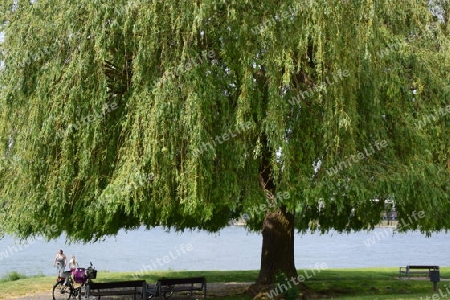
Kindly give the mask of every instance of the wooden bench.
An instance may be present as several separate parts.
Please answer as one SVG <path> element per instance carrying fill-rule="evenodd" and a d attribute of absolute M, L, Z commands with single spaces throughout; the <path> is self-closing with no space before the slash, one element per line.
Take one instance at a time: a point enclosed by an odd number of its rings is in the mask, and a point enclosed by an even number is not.
<path fill-rule="evenodd" d="M 135 281 L 126 281 L 114 282 L 98 283 L 90 282 L 86 287 L 86 297 L 93 296 L 99 296 L 120 295 L 134 295 L 135 300 L 138 295 L 143 299 L 147 299 L 147 284 L 145 280 L 137 280 Z"/>
<path fill-rule="evenodd" d="M 399 278 L 401 278 L 403 274 L 406 277 L 411 278 L 411 275 L 416 274 L 424 275 L 425 277 L 429 277 L 430 271 L 439 271 L 439 266 L 433 265 L 409 265 L 405 267 L 400 267 L 399 274 Z M 410 270 L 427 270 L 426 272 L 422 271 L 416 272 Z"/>
<path fill-rule="evenodd" d="M 159 279 L 156 284 L 156 295 L 165 299 L 167 299 L 174 293 L 180 293 L 187 292 L 189 296 L 192 296 L 195 291 L 197 295 L 198 294 L 203 293 L 203 299 L 206 299 L 206 277 L 192 277 L 190 278 L 178 278 L 166 279 L 168 278 Z"/>

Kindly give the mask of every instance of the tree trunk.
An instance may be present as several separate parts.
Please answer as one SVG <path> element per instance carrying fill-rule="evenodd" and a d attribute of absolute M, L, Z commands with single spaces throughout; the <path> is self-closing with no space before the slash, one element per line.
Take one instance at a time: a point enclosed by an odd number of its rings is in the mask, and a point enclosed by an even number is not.
<path fill-rule="evenodd" d="M 282 209 L 267 214 L 263 223 L 262 234 L 263 239 L 262 243 L 261 266 L 258 278 L 256 284 L 261 285 L 265 285 L 273 283 L 278 272 L 284 273 L 289 279 L 293 276 L 298 277 L 294 261 L 294 218 L 293 214 L 285 212 L 285 207 L 280 208 Z"/>
<path fill-rule="evenodd" d="M 283 273 L 289 279 L 298 276 L 295 266 L 294 259 L 294 214 L 286 212 L 285 205 L 273 212 L 268 212 L 265 216 L 262 229 L 262 240 L 261 265 L 259 275 L 256 283 L 251 286 L 248 291 L 250 296 L 255 297 L 262 294 L 269 289 L 275 281 L 275 278 L 278 273 Z M 276 203 L 276 198 L 274 194 L 276 190 L 276 185 L 273 179 L 271 158 L 273 154 L 268 141 L 267 135 L 263 133 L 260 138 L 262 146 L 261 162 L 259 170 L 260 174 L 259 179 L 261 188 L 266 196 L 266 200 L 270 203 Z M 303 284 L 300 288 L 304 288 Z"/>
<path fill-rule="evenodd" d="M 299 291 L 308 291 L 307 287 L 303 282 L 291 281 L 292 277 L 298 278 L 298 276 L 294 261 L 294 217 L 292 213 L 287 213 L 284 206 L 278 210 L 267 214 L 263 223 L 262 234 L 263 239 L 262 243 L 261 264 L 259 275 L 256 283 L 250 286 L 246 293 L 254 299 L 266 299 L 268 294 L 273 288 L 273 284 L 278 273 L 283 273 L 286 277 L 286 281 L 283 280 L 284 283 L 289 282 L 297 282 L 297 287 Z"/>

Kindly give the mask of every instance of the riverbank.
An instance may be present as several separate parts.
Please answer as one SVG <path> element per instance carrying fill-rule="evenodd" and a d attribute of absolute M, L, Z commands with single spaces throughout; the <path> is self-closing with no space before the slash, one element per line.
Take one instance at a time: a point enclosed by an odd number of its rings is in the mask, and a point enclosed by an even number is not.
<path fill-rule="evenodd" d="M 330 269 L 320 270 L 314 269 L 298 270 L 299 277 L 303 276 L 303 282 L 308 287 L 308 291 L 305 295 L 306 299 L 361 299 L 365 300 L 386 299 L 417 299 L 431 297 L 437 293 L 433 291 L 432 285 L 427 278 L 421 278 L 409 280 L 399 280 L 398 275 L 398 268 L 363 268 L 359 269 Z M 257 279 L 258 271 L 182 271 L 148 272 L 140 277 L 150 283 L 154 283 L 160 277 L 179 277 L 206 276 L 208 284 L 208 299 L 237 300 L 250 300 L 251 298 L 245 294 L 249 285 Z M 44 300 L 51 296 L 51 287 L 56 278 L 47 276 L 39 276 L 19 279 L 0 283 L 0 299 L 24 299 Z M 133 272 L 113 272 L 99 271 L 96 281 L 101 282 L 128 280 L 136 279 Z M 300 280 L 280 279 L 278 283 L 264 293 L 266 299 L 274 298 L 277 293 L 282 295 L 284 286 L 298 287 Z M 441 267 L 441 282 L 437 285 L 441 293 L 446 293 L 446 288 L 449 289 L 450 267 Z"/>

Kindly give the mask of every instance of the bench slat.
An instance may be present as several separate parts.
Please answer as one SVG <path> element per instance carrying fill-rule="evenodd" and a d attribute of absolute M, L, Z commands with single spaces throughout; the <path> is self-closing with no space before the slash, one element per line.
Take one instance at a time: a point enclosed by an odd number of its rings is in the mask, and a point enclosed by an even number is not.
<path fill-rule="evenodd" d="M 203 287 L 197 287 L 183 286 L 185 287 L 181 286 L 175 286 L 171 289 L 175 292 L 180 291 L 202 291 L 203 289 Z"/>
<path fill-rule="evenodd" d="M 92 296 L 99 296 L 118 295 L 140 295 L 143 293 L 139 291 L 123 291 L 117 290 L 107 291 L 103 290 L 101 291 L 91 291 L 90 294 Z"/>
<path fill-rule="evenodd" d="M 434 266 L 436 265 L 431 266 L 423 265 L 410 265 L 405 268 L 410 269 L 430 269 L 439 270 L 439 266 Z"/>
<path fill-rule="evenodd" d="M 158 279 L 158 282 L 162 285 L 183 284 L 193 284 L 191 283 L 203 284 L 206 282 L 206 278 L 204 277 L 193 277 L 189 278 L 174 278 L 170 279 L 168 278 Z"/>
<path fill-rule="evenodd" d="M 92 289 L 103 289 L 112 288 L 131 287 L 141 287 L 145 284 L 145 280 L 140 280 L 138 281 L 125 281 L 115 282 L 95 283 L 90 283 L 91 290 Z"/>
<path fill-rule="evenodd" d="M 136 281 L 123 281 L 113 282 L 97 283 L 91 282 L 88 286 L 88 294 L 91 296 L 97 296 L 120 295 L 134 295 L 134 299 L 136 299 L 136 295 L 141 295 L 142 299 L 145 299 L 147 294 L 147 284 L 145 280 L 140 280 Z M 129 288 L 126 290 L 116 290 L 123 288 Z"/>
<path fill-rule="evenodd" d="M 160 295 L 165 292 L 169 291 L 178 292 L 189 292 L 191 293 L 195 291 L 203 292 L 203 298 L 206 299 L 206 277 L 192 277 L 190 278 L 166 278 L 158 279 L 156 286 L 157 293 Z"/>

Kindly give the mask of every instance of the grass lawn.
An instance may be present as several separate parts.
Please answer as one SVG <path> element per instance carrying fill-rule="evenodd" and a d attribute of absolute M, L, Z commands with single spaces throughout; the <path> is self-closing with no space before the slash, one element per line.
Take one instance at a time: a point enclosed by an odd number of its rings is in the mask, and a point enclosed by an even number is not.
<path fill-rule="evenodd" d="M 424 298 L 428 296 L 431 298 L 435 292 L 433 290 L 433 284 L 427 280 L 397 280 L 398 268 L 364 268 L 362 269 L 332 269 L 323 271 L 306 282 L 308 286 L 319 293 L 324 293 L 338 299 L 360 299 L 364 300 L 387 299 L 417 299 Z M 441 268 L 441 279 L 450 278 L 450 268 L 446 267 Z M 446 293 L 445 287 L 450 283 L 444 281 L 438 284 L 438 289 L 441 288 L 443 293 Z"/>
<path fill-rule="evenodd" d="M 450 290 L 450 281 L 444 281 L 450 278 L 450 267 L 443 267 L 440 272 L 442 281 L 438 285 L 445 297 L 433 291 L 432 283 L 427 280 L 397 280 L 398 268 L 373 268 L 351 269 L 331 269 L 323 270 L 305 281 L 306 285 L 316 294 L 328 299 L 339 299 L 343 300 L 350 299 L 374 300 L 396 299 L 400 300 L 425 298 L 431 299 L 439 299 L 450 298 L 450 294 L 446 289 Z M 180 277 L 205 276 L 208 282 L 254 282 L 259 271 L 163 271 L 161 272 L 149 272 L 141 278 L 151 283 L 162 277 Z M 22 278 L 17 274 L 12 273 L 10 277 L 0 280 L 0 299 L 6 299 L 35 292 L 43 292 L 51 290 L 51 286 L 55 281 L 54 277 L 41 276 Z M 132 272 L 108 272 L 99 270 L 96 282 L 131 280 L 135 279 Z M 222 298 L 226 300 L 249 300 L 249 297 L 236 295 L 232 297 Z M 299 270 L 299 275 L 303 274 L 303 270 Z"/>

